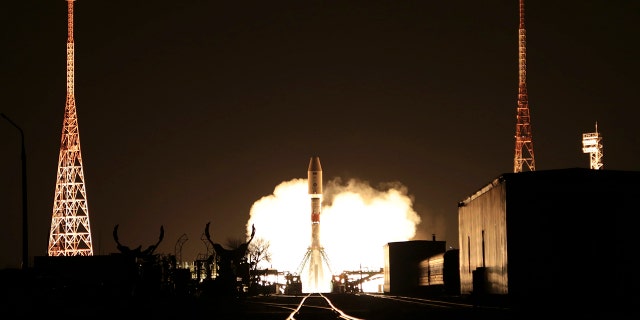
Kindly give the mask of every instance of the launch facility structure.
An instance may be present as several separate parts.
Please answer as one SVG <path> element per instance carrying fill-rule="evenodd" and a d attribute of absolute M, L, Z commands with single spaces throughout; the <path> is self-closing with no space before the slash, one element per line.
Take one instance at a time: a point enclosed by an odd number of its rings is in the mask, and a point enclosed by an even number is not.
<path fill-rule="evenodd" d="M 603 152 L 602 137 L 598 131 L 597 121 L 595 127 L 595 132 L 589 133 L 583 133 L 582 146 L 583 153 L 588 153 L 590 160 L 590 169 L 599 170 L 603 169 L 603 161 L 602 163 Z"/>
<path fill-rule="evenodd" d="M 67 90 L 61 141 L 60 147 L 52 216 L 49 236 L 48 251 L 48 256 L 93 256 L 93 249 L 86 188 L 82 157 L 74 88 L 74 35 L 73 30 L 74 0 L 67 0 L 68 7 L 67 20 L 68 37 L 67 42 Z"/>
<path fill-rule="evenodd" d="M 304 279 L 303 290 L 306 292 L 316 292 L 329 291 L 332 273 L 328 257 L 321 244 L 320 239 L 320 219 L 322 200 L 322 192 L 323 188 L 322 171 L 320 160 L 318 156 L 313 156 L 310 160 L 308 170 L 308 190 L 311 200 L 311 244 L 308 248 L 298 269 L 298 274 L 302 275 L 303 270 L 306 268 L 308 277 Z M 325 273 L 324 266 L 326 265 L 328 273 Z"/>
<path fill-rule="evenodd" d="M 526 32 L 524 14 L 524 0 L 519 0 L 519 27 L 518 31 L 519 39 L 519 49 L 518 53 L 519 69 L 519 77 L 516 124 L 514 167 L 514 173 L 523 172 L 523 164 L 531 171 L 535 171 L 535 163 L 533 145 L 532 130 L 529 107 L 526 77 Z"/>

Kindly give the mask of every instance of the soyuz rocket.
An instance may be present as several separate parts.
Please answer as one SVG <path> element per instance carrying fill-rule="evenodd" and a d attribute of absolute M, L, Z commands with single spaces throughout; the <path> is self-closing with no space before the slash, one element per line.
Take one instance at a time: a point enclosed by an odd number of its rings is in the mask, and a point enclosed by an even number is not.
<path fill-rule="evenodd" d="M 309 284 L 311 287 L 318 288 L 324 279 L 324 275 L 322 261 L 322 248 L 320 242 L 320 223 L 321 205 L 323 184 L 322 175 L 322 170 L 319 157 L 313 156 L 310 160 L 308 170 L 308 190 L 311 200 L 311 241 L 309 263 Z"/>

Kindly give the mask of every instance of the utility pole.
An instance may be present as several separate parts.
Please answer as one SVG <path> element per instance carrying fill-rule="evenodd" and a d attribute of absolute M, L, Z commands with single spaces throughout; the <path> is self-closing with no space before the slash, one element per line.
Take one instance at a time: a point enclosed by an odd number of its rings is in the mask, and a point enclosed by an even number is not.
<path fill-rule="evenodd" d="M 16 128 L 19 130 L 21 137 L 21 160 L 22 182 L 22 251 L 22 269 L 24 270 L 28 269 L 29 262 L 28 247 L 28 225 L 27 192 L 26 154 L 24 134 L 23 130 L 14 122 L 7 116 L 3 113 L 0 115 Z"/>

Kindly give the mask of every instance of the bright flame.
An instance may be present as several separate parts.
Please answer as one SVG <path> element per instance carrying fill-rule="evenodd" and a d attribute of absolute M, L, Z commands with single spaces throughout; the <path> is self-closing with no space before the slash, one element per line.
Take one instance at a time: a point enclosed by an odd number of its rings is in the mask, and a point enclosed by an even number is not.
<path fill-rule="evenodd" d="M 384 266 L 383 248 L 386 243 L 411 240 L 421 219 L 412 208 L 413 200 L 407 193 L 407 188 L 399 183 L 388 184 L 377 189 L 364 182 L 353 179 L 344 184 L 339 178 L 325 183 L 320 220 L 320 243 L 330 261 L 331 273 L 335 275 L 347 271 L 354 271 L 362 269 L 379 270 Z M 251 231 L 251 226 L 256 225 L 256 238 L 262 238 L 269 242 L 269 249 L 272 257 L 271 262 L 262 261 L 258 268 L 274 268 L 280 271 L 297 273 L 311 242 L 311 210 L 307 179 L 295 179 L 281 183 L 275 187 L 273 194 L 262 198 L 253 204 L 247 224 L 247 232 Z M 303 281 L 306 271 L 299 273 Z M 328 282 L 332 275 L 326 270 Z"/>

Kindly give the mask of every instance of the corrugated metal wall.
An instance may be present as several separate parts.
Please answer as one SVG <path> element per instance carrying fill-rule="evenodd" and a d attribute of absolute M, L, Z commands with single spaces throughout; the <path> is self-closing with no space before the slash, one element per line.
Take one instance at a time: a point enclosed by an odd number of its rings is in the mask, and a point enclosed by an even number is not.
<path fill-rule="evenodd" d="M 418 292 L 419 287 L 420 269 L 420 262 L 425 259 L 439 253 L 444 253 L 446 249 L 446 241 L 439 241 L 415 240 L 414 241 L 398 242 L 393 242 L 387 243 L 384 247 L 384 257 L 385 261 L 384 268 L 384 293 L 403 294 L 407 293 L 409 294 Z"/>
<path fill-rule="evenodd" d="M 610 298 L 623 299 L 640 291 L 640 278 L 633 260 L 640 244 L 633 217 L 640 212 L 637 204 L 640 199 L 640 171 L 593 170 L 584 168 L 565 169 L 504 174 L 458 204 L 461 294 L 470 294 L 475 291 L 493 294 L 508 294 L 510 298 L 546 303 L 563 301 L 566 296 L 579 297 L 584 301 L 599 301 Z M 481 286 L 481 279 L 486 279 L 485 286 Z"/>
<path fill-rule="evenodd" d="M 508 294 L 507 249 L 506 206 L 506 188 L 504 182 L 496 179 L 492 184 L 475 194 L 470 200 L 460 203 L 458 211 L 459 224 L 460 270 L 461 294 L 470 294 L 475 290 L 495 294 Z M 473 271 L 484 266 L 485 288 L 473 288 Z M 476 286 L 483 282 L 477 282 Z"/>

